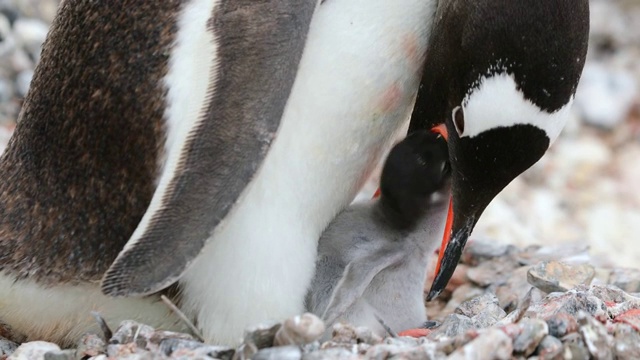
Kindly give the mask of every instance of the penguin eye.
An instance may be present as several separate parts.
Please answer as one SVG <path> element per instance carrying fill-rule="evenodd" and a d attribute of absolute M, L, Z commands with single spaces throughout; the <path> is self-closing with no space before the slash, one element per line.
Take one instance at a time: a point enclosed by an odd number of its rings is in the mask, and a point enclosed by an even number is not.
<path fill-rule="evenodd" d="M 464 132 L 464 114 L 461 107 L 459 106 L 453 110 L 452 115 L 452 119 L 456 130 L 459 136 L 461 136 Z"/>

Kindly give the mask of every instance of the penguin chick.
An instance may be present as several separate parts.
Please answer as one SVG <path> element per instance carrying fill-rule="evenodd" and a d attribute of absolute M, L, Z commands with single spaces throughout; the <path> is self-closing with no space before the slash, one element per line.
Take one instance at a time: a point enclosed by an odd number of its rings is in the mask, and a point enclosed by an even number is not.
<path fill-rule="evenodd" d="M 423 292 L 429 256 L 436 248 L 442 235 L 446 218 L 450 186 L 449 181 L 450 174 L 446 141 L 440 136 L 424 131 L 414 133 L 395 146 L 390 152 L 383 169 L 381 179 L 381 197 L 366 203 L 354 204 L 339 214 L 324 232 L 319 242 L 315 276 L 306 297 L 307 310 L 323 317 L 328 329 L 338 320 L 349 322 L 357 326 L 366 326 L 382 336 L 387 331 L 377 319 L 382 319 L 391 330 L 398 331 L 421 326 L 427 320 Z"/>

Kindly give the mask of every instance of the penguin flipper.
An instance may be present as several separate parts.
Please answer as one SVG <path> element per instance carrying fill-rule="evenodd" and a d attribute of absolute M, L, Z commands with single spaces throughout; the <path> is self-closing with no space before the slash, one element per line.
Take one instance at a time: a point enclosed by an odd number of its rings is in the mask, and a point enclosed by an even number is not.
<path fill-rule="evenodd" d="M 196 36 L 210 36 L 214 51 L 208 63 L 210 67 L 206 100 L 200 105 L 201 113 L 191 124 L 178 123 L 176 133 L 167 132 L 167 160 L 151 203 L 132 236 L 102 279 L 102 292 L 112 296 L 148 295 L 175 283 L 200 252 L 216 227 L 227 216 L 259 169 L 276 135 L 298 68 L 312 16 L 316 6 L 316 0 L 287 0 L 275 2 L 251 2 L 221 1 L 216 4 L 211 15 L 205 19 L 206 25 L 187 32 L 185 38 L 187 43 Z M 185 29 L 193 17 L 202 16 L 197 13 L 185 15 Z M 176 92 L 177 96 L 186 92 L 183 88 Z M 187 63 L 203 60 L 188 58 Z M 181 46 L 179 37 L 175 47 Z M 172 90 L 169 80 L 169 96 Z M 192 51 L 193 46 L 183 51 Z"/>
<path fill-rule="evenodd" d="M 328 304 L 322 317 L 328 328 L 341 316 L 360 298 L 375 276 L 386 268 L 402 261 L 406 254 L 402 246 L 395 246 L 386 246 L 365 257 L 353 261 L 348 264 L 345 269 L 342 277 L 334 289 Z"/>

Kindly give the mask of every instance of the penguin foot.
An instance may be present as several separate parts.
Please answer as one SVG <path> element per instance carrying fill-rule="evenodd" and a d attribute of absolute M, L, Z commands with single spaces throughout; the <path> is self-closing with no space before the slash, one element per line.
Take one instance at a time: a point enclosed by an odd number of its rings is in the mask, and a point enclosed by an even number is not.
<path fill-rule="evenodd" d="M 421 328 L 417 328 L 413 329 L 409 329 L 404 331 L 399 332 L 397 335 L 403 337 L 411 337 L 418 338 L 428 336 L 432 331 L 431 329 Z"/>

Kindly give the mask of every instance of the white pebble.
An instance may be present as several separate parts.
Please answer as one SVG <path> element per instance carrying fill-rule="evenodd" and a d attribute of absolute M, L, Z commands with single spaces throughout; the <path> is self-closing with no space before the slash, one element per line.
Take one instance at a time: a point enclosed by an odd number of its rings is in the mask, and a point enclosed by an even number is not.
<path fill-rule="evenodd" d="M 43 341 L 34 341 L 32 342 L 25 343 L 18 347 L 14 353 L 10 356 L 9 356 L 8 360 L 44 360 L 44 356 L 47 352 L 52 351 L 59 351 L 60 347 L 55 344 Z"/>

